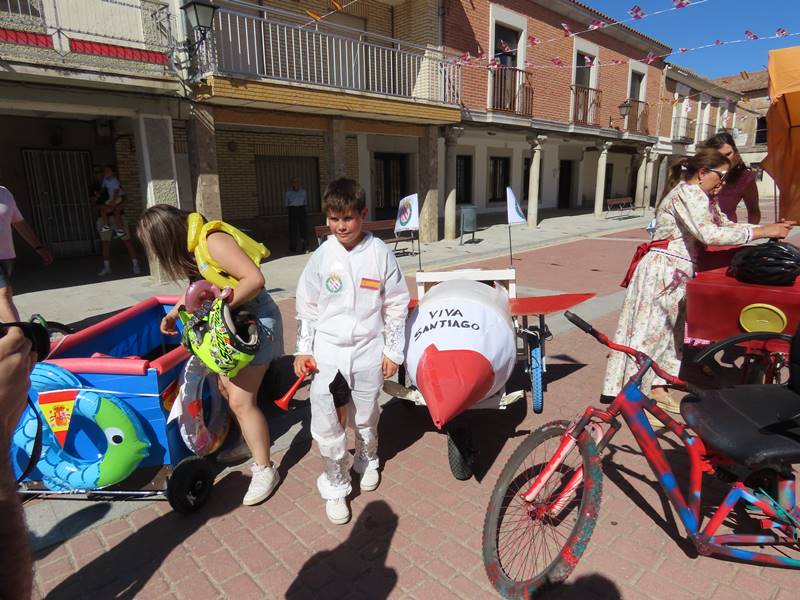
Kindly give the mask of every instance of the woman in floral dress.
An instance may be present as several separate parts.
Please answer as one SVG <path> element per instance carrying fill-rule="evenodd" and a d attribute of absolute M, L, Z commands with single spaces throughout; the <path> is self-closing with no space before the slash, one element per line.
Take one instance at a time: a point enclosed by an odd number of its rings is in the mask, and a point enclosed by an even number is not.
<path fill-rule="evenodd" d="M 794 223 L 784 222 L 762 226 L 732 223 L 722 216 L 716 204 L 709 201 L 709 195 L 723 184 L 730 165 L 730 161 L 715 149 L 704 148 L 693 157 L 684 159 L 672 167 L 667 193 L 657 207 L 654 240 L 664 240 L 649 246 L 632 274 L 614 338 L 616 342 L 645 352 L 669 373 L 678 374 L 680 366 L 680 356 L 684 335 L 686 283 L 694 274 L 694 264 L 703 245 L 742 245 L 759 238 L 784 238 Z M 611 352 L 605 377 L 603 395 L 613 398 L 637 370 L 635 362 L 624 353 Z M 662 380 L 650 370 L 645 374 L 641 390 L 655 399 L 661 407 L 672 412 L 678 412 L 679 404 L 669 396 Z"/>

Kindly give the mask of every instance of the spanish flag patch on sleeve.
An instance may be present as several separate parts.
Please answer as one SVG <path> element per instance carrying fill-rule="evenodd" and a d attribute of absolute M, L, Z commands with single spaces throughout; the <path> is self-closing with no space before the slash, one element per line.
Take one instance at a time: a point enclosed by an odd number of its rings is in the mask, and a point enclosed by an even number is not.
<path fill-rule="evenodd" d="M 381 284 L 380 280 L 367 278 L 361 278 L 360 284 L 360 288 L 374 290 L 380 290 Z"/>

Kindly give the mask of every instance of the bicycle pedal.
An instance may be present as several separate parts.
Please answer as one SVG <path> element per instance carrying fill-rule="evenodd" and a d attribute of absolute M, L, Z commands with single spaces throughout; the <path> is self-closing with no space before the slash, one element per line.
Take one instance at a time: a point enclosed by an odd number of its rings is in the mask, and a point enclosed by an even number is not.
<path fill-rule="evenodd" d="M 517 402 L 523 398 L 526 393 L 522 390 L 516 390 L 518 391 L 511 392 L 502 396 L 499 402 L 498 407 L 499 409 L 504 410 L 509 406 Z"/>

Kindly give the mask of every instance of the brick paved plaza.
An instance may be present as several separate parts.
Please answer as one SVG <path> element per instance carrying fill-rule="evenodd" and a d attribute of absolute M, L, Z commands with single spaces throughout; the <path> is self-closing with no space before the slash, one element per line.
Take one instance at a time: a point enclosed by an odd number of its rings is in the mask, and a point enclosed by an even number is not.
<path fill-rule="evenodd" d="M 547 421 L 575 416 L 588 402 L 597 400 L 605 363 L 605 348 L 574 328 L 559 333 L 547 346 L 550 382 L 543 415 L 523 414 L 521 403 L 504 412 L 488 411 L 472 414 L 478 451 L 475 479 L 459 483 L 449 474 L 445 437 L 435 431 L 426 410 L 393 400 L 384 406 L 380 426 L 383 480 L 376 492 L 352 494 L 352 523 L 341 527 L 329 524 L 315 486 L 320 460 L 306 437 L 275 458 L 284 482 L 267 503 L 250 509 L 239 504 L 248 481 L 239 473 L 225 477 L 215 488 L 206 509 L 187 518 L 171 511 L 166 502 L 151 503 L 121 519 L 109 521 L 37 554 L 36 597 L 63 598 L 292 598 L 378 599 L 387 597 L 426 600 L 497 598 L 486 577 L 481 558 L 481 535 L 485 509 L 493 486 L 506 459 L 528 432 Z M 601 515 L 587 553 L 566 585 L 547 597 L 585 599 L 753 599 L 794 600 L 800 579 L 796 571 L 763 568 L 696 556 L 666 504 L 630 434 L 623 429 L 606 455 Z M 628 232 L 520 254 L 517 267 L 521 286 L 573 292 L 595 291 L 604 296 L 618 293 L 617 278 L 641 234 Z M 595 325 L 609 333 L 616 324 L 616 310 L 594 320 Z M 291 318 L 292 301 L 281 302 L 285 319 Z M 480 263 L 480 267 L 507 264 L 507 258 Z M 669 456 L 675 457 L 671 441 L 663 442 Z M 718 496 L 719 486 L 712 486 L 711 500 Z"/>

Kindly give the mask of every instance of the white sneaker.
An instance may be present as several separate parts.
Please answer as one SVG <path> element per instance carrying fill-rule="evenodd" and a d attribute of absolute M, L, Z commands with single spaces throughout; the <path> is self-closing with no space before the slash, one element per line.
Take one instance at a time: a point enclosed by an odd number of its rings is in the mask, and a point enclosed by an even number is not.
<path fill-rule="evenodd" d="M 274 466 L 275 465 L 265 466 L 254 464 L 251 466 L 252 476 L 251 481 L 247 491 L 242 501 L 243 505 L 250 506 L 255 505 L 267 499 L 275 489 L 280 481 L 280 476 Z"/>
<path fill-rule="evenodd" d="M 350 510 L 347 504 L 346 498 L 338 498 L 338 499 L 326 501 L 326 514 L 329 520 L 334 524 L 346 524 L 350 519 L 351 515 Z"/>
<path fill-rule="evenodd" d="M 101 277 L 107 276 L 111 274 L 112 272 L 111 268 L 107 266 L 104 266 L 98 273 L 97 275 Z"/>
<path fill-rule="evenodd" d="M 376 489 L 380 482 L 380 474 L 378 469 L 367 469 L 360 477 L 360 489 L 363 491 L 372 491 Z"/>
<path fill-rule="evenodd" d="M 104 232 L 103 233 L 111 231 L 111 227 L 107 225 L 102 225 L 100 228 L 100 232 Z"/>

